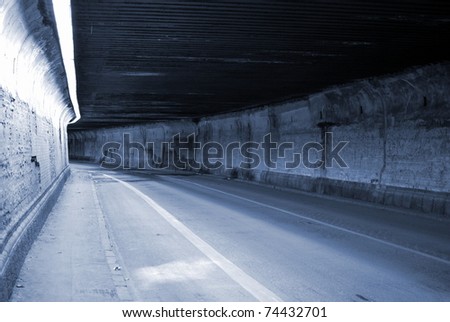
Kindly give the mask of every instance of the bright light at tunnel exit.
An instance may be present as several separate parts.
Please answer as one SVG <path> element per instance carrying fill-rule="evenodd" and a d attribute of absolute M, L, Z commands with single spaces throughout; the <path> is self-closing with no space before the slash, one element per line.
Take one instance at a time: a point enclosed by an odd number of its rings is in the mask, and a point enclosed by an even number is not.
<path fill-rule="evenodd" d="M 59 38 L 63 61 L 67 77 L 69 92 L 76 116 L 70 123 L 76 123 L 80 118 L 80 112 L 77 97 L 77 88 L 75 67 L 74 58 L 74 51 L 73 30 L 72 23 L 71 0 L 52 0 Z"/>

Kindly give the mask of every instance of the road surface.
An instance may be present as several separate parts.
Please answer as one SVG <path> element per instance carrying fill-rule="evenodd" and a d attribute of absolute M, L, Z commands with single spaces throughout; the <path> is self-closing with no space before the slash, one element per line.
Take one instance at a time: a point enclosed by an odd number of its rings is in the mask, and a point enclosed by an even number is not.
<path fill-rule="evenodd" d="M 121 172 L 102 169 L 97 165 L 72 164 L 72 175 L 41 233 L 25 261 L 12 297 L 13 301 L 321 301 L 450 301 L 450 221 L 437 219 L 366 203 L 285 190 L 205 175 L 173 174 L 145 171 Z"/>

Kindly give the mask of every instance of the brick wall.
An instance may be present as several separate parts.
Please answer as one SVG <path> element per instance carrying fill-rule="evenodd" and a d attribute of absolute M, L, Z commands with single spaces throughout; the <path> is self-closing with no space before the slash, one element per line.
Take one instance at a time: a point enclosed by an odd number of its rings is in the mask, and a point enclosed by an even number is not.
<path fill-rule="evenodd" d="M 21 1 L 4 0 L 2 4 L 2 21 L 0 41 L 0 64 L 1 68 L 0 83 L 0 230 L 5 230 L 15 216 L 20 216 L 24 209 L 50 186 L 68 164 L 66 137 L 66 126 L 73 114 L 70 104 L 55 25 L 52 17 L 51 2 L 46 0 L 37 1 Z"/>
<path fill-rule="evenodd" d="M 56 183 L 58 187 L 66 176 L 68 163 L 67 142 L 67 124 L 75 115 L 71 104 L 54 21 L 51 0 L 2 0 L 0 6 L 0 237 L 0 300 L 5 300 L 10 292 L 23 260 L 33 240 L 51 207 L 49 200 L 55 201 L 57 194 L 53 191 Z"/>
<path fill-rule="evenodd" d="M 53 121 L 48 117 L 38 116 L 35 109 L 18 98 L 16 99 L 0 88 L 0 213 L 0 230 L 5 229 L 11 222 L 14 216 L 20 216 L 27 207 L 49 187 L 68 164 L 67 152 L 61 142 L 67 137 L 65 128 L 56 127 Z"/>

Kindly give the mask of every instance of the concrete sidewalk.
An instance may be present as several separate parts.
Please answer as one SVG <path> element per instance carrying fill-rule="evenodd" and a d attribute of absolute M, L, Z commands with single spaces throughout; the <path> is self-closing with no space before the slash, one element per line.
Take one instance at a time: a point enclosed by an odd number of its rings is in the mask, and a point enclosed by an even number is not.
<path fill-rule="evenodd" d="M 47 221 L 29 253 L 22 268 L 10 301 L 111 301 L 130 300 L 125 280 L 119 267 L 108 236 L 104 218 L 97 199 L 92 180 L 88 171 L 72 170 L 72 174 L 64 188 L 56 205 L 50 214 Z"/>

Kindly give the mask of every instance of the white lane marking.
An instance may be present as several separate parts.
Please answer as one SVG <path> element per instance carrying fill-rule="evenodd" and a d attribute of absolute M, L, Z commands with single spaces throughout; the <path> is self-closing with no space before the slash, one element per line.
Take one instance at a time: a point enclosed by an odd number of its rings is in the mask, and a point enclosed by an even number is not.
<path fill-rule="evenodd" d="M 235 198 L 248 202 L 280 212 L 303 219 L 321 225 L 338 230 L 374 241 L 408 252 L 434 260 L 445 264 L 450 265 L 450 260 L 445 259 L 438 257 L 419 251 L 409 248 L 390 242 L 348 229 L 305 216 L 286 210 L 273 206 L 253 200 L 230 193 L 226 192 L 200 184 L 189 181 L 174 178 L 166 179 L 171 180 L 178 181 L 192 185 L 198 186 L 202 188 L 229 196 Z"/>
<path fill-rule="evenodd" d="M 145 194 L 131 185 L 121 180 L 109 175 L 103 174 L 103 175 L 120 183 L 135 193 L 157 212 L 173 227 L 178 231 L 187 239 L 199 250 L 226 273 L 231 278 L 261 302 L 283 301 L 277 295 L 268 289 L 242 270 L 222 255 L 206 242 L 194 233 L 187 227 L 179 221 L 170 213 Z"/>

